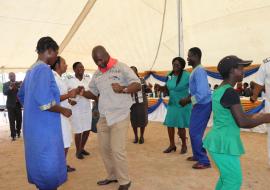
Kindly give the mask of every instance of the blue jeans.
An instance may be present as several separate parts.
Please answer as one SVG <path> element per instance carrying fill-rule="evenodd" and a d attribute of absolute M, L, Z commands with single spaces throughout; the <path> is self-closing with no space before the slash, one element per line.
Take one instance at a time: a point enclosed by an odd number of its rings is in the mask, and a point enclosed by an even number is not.
<path fill-rule="evenodd" d="M 212 110 L 212 102 L 210 102 L 206 104 L 195 104 L 192 109 L 190 121 L 190 128 L 189 130 L 192 148 L 193 153 L 193 157 L 201 164 L 205 165 L 209 165 L 210 163 L 206 151 L 203 147 L 202 139 L 210 117 Z"/>

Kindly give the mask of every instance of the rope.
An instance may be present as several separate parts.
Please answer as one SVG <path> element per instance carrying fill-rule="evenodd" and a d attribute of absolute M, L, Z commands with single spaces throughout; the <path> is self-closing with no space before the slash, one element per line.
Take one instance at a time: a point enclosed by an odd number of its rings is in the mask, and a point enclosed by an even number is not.
<path fill-rule="evenodd" d="M 154 60 L 151 67 L 150 66 L 150 70 L 151 72 L 154 66 L 155 66 L 156 62 L 159 52 L 161 44 L 163 34 L 164 28 L 165 19 L 166 11 L 167 4 L 167 0 L 164 0 L 164 9 L 162 19 L 162 23 L 160 35 L 157 49 Z"/>

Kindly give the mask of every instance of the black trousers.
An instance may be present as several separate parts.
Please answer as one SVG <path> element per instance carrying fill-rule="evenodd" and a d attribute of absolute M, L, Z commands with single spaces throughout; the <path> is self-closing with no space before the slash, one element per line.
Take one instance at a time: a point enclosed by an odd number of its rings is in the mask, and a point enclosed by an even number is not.
<path fill-rule="evenodd" d="M 9 121 L 10 125 L 10 129 L 11 135 L 12 138 L 16 137 L 16 134 L 20 135 L 21 131 L 22 119 L 22 111 L 21 106 L 18 102 L 16 105 L 16 107 L 12 108 L 7 108 L 8 112 Z"/>

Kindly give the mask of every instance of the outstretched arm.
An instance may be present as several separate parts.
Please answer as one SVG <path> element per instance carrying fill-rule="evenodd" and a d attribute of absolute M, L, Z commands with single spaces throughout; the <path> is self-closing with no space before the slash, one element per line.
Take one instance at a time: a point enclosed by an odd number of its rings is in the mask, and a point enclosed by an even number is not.
<path fill-rule="evenodd" d="M 239 104 L 235 104 L 237 105 L 232 105 L 230 109 L 233 116 L 236 122 L 240 128 L 251 128 L 255 127 L 264 123 L 270 123 L 270 115 L 269 113 L 265 114 L 266 113 L 260 113 L 249 115 L 248 115 L 245 113 L 244 112 L 241 105 Z"/>
<path fill-rule="evenodd" d="M 83 96 L 88 99 L 92 99 L 96 101 L 98 100 L 98 97 L 94 95 L 91 91 L 83 91 L 82 96 Z"/>

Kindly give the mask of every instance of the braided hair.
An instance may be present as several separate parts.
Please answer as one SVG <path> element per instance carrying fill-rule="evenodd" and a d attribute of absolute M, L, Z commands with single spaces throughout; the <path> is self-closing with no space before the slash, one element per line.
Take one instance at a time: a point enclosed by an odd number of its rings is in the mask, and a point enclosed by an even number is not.
<path fill-rule="evenodd" d="M 182 68 L 179 75 L 178 76 L 176 82 L 176 87 L 178 85 L 180 81 L 185 67 L 186 63 L 184 59 L 180 57 L 175 57 L 172 61 L 172 63 L 177 60 L 180 64 L 181 64 Z M 167 78 L 167 82 L 169 80 L 169 76 L 172 76 L 174 72 L 175 71 L 171 71 L 168 76 Z"/>

